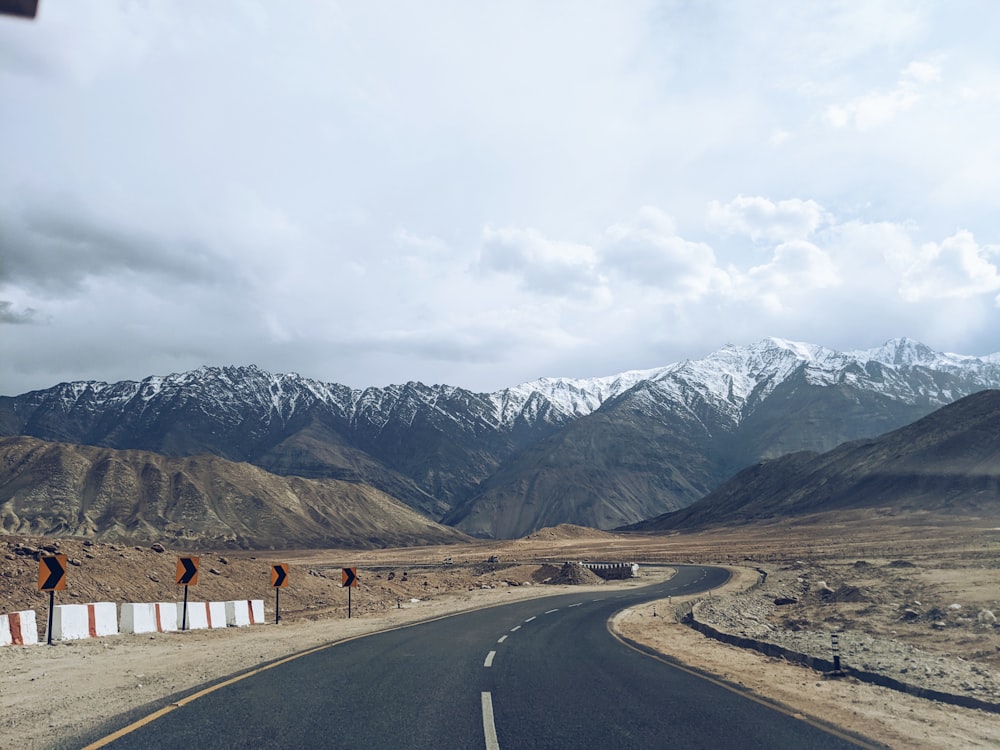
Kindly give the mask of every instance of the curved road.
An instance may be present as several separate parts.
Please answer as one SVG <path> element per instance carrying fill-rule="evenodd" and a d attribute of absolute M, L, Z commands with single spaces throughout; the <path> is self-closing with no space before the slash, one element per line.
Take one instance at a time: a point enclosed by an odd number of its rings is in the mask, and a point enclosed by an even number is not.
<path fill-rule="evenodd" d="M 614 612 L 647 600 L 702 591 L 720 585 L 729 574 L 717 567 L 681 566 L 670 581 L 639 589 L 546 597 L 448 617 L 329 646 L 256 673 L 185 704 L 109 743 L 110 748 L 354 748 L 516 750 L 530 748 L 793 748 L 797 750 L 870 747 L 777 710 L 732 689 L 636 651 L 613 637 L 606 624 Z M 124 717 L 114 726 L 104 727 L 103 736 L 127 724 L 133 717 Z M 99 739 L 91 735 L 75 746 Z"/>

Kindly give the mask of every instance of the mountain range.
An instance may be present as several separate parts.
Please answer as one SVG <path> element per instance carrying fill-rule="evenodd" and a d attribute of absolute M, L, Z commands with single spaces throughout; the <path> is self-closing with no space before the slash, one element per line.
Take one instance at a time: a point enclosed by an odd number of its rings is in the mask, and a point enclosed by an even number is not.
<path fill-rule="evenodd" d="M 205 367 L 185 373 L 114 383 L 74 382 L 0 399 L 0 436 L 28 436 L 50 442 L 153 453 L 177 459 L 207 454 L 232 462 L 249 463 L 275 475 L 370 486 L 430 518 L 478 537 L 518 537 L 546 526 L 569 523 L 607 529 L 631 524 L 688 506 L 715 489 L 740 470 L 764 460 L 800 451 L 827 451 L 846 441 L 873 437 L 908 424 L 964 396 L 1000 385 L 1000 353 L 979 357 L 939 353 L 910 339 L 895 339 L 876 349 L 845 352 L 771 337 L 747 346 L 729 345 L 702 359 L 593 379 L 547 378 L 490 393 L 415 382 L 381 388 L 354 389 L 289 374 L 272 374 L 255 367 Z M 0 483 L 0 510 L 9 500 L 9 483 Z"/>
<path fill-rule="evenodd" d="M 719 488 L 687 507 L 625 528 L 634 531 L 667 531 L 747 523 L 855 508 L 884 508 L 896 513 L 927 511 L 952 515 L 977 515 L 995 518 L 1000 512 L 1000 390 L 985 390 L 958 400 L 907 426 L 872 439 L 849 441 L 826 453 L 803 451 L 764 461 L 742 470 Z"/>

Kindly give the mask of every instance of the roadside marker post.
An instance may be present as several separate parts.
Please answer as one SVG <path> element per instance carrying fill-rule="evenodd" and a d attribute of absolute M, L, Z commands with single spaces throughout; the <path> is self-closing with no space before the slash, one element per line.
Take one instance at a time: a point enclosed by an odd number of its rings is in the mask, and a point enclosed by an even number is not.
<path fill-rule="evenodd" d="M 175 580 L 177 585 L 184 585 L 184 594 L 181 631 L 187 631 L 187 625 L 188 585 L 197 585 L 198 579 L 198 568 L 201 557 L 181 557 L 177 559 L 176 575 Z"/>
<path fill-rule="evenodd" d="M 39 557 L 39 566 L 38 589 L 49 593 L 49 603 L 47 637 L 47 644 L 52 646 L 53 613 L 54 609 L 54 591 L 66 589 L 66 574 L 67 555 L 63 554 L 52 555 Z"/>
<path fill-rule="evenodd" d="M 351 568 L 342 568 L 342 586 L 348 588 L 348 618 L 350 619 L 352 615 L 351 598 L 351 589 L 357 585 L 357 569 L 353 567 Z"/>
<path fill-rule="evenodd" d="M 280 588 L 287 586 L 288 582 L 288 573 L 289 575 L 288 565 L 283 563 L 280 563 L 272 565 L 271 576 L 271 582 L 272 586 L 275 590 L 275 624 L 280 623 L 280 613 L 279 596 Z"/>
<path fill-rule="evenodd" d="M 839 641 L 839 634 L 835 632 L 831 632 L 831 642 L 833 657 L 834 672 L 838 672 L 841 670 Z"/>

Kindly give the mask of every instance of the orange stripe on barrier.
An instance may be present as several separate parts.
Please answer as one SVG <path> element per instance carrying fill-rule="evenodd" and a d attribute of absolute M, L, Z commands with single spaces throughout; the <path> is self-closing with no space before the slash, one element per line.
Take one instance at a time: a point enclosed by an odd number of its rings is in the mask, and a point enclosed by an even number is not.
<path fill-rule="evenodd" d="M 93 604 L 87 604 L 88 616 L 88 628 L 90 637 L 97 637 L 95 605 Z"/>
<path fill-rule="evenodd" d="M 211 612 L 210 603 L 206 601 L 204 602 L 206 611 L 207 623 L 209 629 L 213 628 Z"/>
<path fill-rule="evenodd" d="M 21 623 L 20 613 L 16 612 L 8 614 L 8 620 L 11 638 L 13 645 L 24 645 Z"/>
<path fill-rule="evenodd" d="M 249 619 L 250 624 L 256 624 L 254 617 L 253 609 L 251 600 L 247 600 Z"/>
<path fill-rule="evenodd" d="M 156 626 L 157 632 L 163 632 L 161 620 L 160 603 L 155 603 L 154 606 L 155 610 L 155 614 Z"/>

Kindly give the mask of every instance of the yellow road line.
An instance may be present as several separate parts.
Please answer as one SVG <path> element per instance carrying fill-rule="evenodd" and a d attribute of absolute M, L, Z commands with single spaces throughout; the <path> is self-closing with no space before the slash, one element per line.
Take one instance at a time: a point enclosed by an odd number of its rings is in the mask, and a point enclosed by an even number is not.
<path fill-rule="evenodd" d="M 166 706 L 86 746 L 81 750 L 96 750 L 105 746 L 200 698 L 248 678 L 295 660 L 335 646 L 370 636 L 425 624 L 475 611 L 503 605 L 488 605 L 490 606 L 455 612 L 379 630 L 348 637 L 299 652 L 245 672 L 203 689 Z"/>

